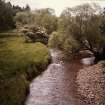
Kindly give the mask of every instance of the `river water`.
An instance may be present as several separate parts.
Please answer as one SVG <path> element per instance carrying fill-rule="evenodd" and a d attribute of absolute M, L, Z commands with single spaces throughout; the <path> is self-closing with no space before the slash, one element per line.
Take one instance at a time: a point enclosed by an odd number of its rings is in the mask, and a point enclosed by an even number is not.
<path fill-rule="evenodd" d="M 63 55 L 61 51 L 57 50 L 51 50 L 52 59 L 52 63 L 48 66 L 47 70 L 41 74 L 41 75 L 34 79 L 30 85 L 30 93 L 28 97 L 27 98 L 26 105 L 86 105 L 86 104 L 77 98 L 77 86 L 75 82 L 77 71 L 82 68 L 82 66 L 80 62 L 80 60 L 76 60 L 72 61 L 72 63 L 63 60 Z"/>

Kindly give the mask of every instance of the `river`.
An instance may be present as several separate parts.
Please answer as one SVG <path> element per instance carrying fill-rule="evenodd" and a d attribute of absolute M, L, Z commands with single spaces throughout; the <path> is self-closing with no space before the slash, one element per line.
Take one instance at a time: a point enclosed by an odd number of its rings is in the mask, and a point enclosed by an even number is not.
<path fill-rule="evenodd" d="M 44 71 L 41 75 L 34 79 L 30 85 L 30 93 L 27 98 L 26 103 L 26 105 L 86 105 L 83 101 L 78 98 L 76 81 L 76 75 L 79 69 L 81 69 L 83 67 L 80 61 L 80 59 L 74 59 L 71 64 L 70 61 L 64 61 L 63 59 L 63 55 L 61 51 L 57 50 L 51 50 L 52 59 L 52 63 L 48 66 L 47 70 Z"/>

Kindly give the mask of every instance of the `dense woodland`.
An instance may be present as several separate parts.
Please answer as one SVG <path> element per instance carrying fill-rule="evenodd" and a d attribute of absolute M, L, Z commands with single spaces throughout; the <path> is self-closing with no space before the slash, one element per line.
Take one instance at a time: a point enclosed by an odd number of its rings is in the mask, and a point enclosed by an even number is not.
<path fill-rule="evenodd" d="M 17 5 L 17 6 L 12 5 L 10 2 L 5 2 L 4 0 L 0 0 L 0 31 L 11 29 L 16 28 L 15 25 L 14 16 L 15 16 L 17 12 L 27 11 L 30 10 L 30 9 L 28 5 L 25 5 L 27 6 L 22 8 Z"/>
<path fill-rule="evenodd" d="M 13 93 L 12 94 L 14 97 L 10 98 L 12 96 L 6 90 L 6 94 L 4 95 L 4 97 L 2 91 L 5 91 L 6 87 L 10 87 L 9 86 L 14 83 L 8 83 L 8 85 L 3 85 L 5 86 L 0 87 L 0 93 L 3 97 L 1 98 L 0 99 L 0 103 L 4 103 L 1 105 L 21 105 L 21 102 L 23 102 L 22 98 L 18 98 L 20 97 L 24 97 L 24 91 L 27 86 L 25 88 L 25 85 L 29 84 L 29 80 L 33 77 L 33 72 L 37 75 L 41 73 L 43 71 L 38 71 L 39 69 L 46 68 L 46 67 L 49 63 L 50 57 L 49 52 L 47 47 L 52 48 L 56 48 L 62 50 L 67 57 L 73 56 L 81 50 L 86 50 L 86 49 L 92 52 L 95 57 L 95 63 L 96 63 L 101 60 L 105 60 L 105 9 L 100 7 L 99 5 L 94 3 L 92 4 L 85 4 L 70 8 L 69 7 L 64 9 L 59 17 L 57 16 L 56 15 L 54 10 L 50 8 L 39 9 L 31 10 L 31 9 L 28 4 L 24 7 L 13 5 L 9 2 L 5 2 L 4 0 L 0 0 L 0 37 L 5 37 L 6 35 L 2 33 L 12 32 L 14 30 L 16 37 L 17 35 L 16 34 L 20 33 L 19 39 L 16 38 L 11 41 L 10 38 L 3 39 L 3 41 L 0 41 L 1 52 L 0 57 L 0 80 L 0 86 L 2 83 L 2 81 L 5 81 L 12 78 L 13 77 L 20 76 L 20 77 L 19 83 L 18 85 L 20 85 L 20 89 Z M 33 69 L 36 69 L 33 71 L 28 69 L 27 71 L 23 71 L 19 70 L 20 68 L 25 69 L 27 68 L 27 65 Z M 35 62 L 32 58 L 32 55 L 33 56 L 37 57 L 36 58 Z M 23 58 L 26 62 L 27 63 L 23 62 L 19 63 Z M 20 90 L 21 90 L 21 91 L 20 96 L 14 96 L 17 95 Z M 20 48 L 18 50 L 18 44 L 19 44 L 22 43 Z M 15 72 L 13 71 L 10 73 L 9 69 L 13 70 L 14 68 Z M 33 62 L 36 63 L 35 67 L 33 66 Z M 4 44 L 5 40 L 9 41 Z M 12 65 L 15 65 L 12 69 L 11 69 Z M 13 86 L 14 91 L 16 87 Z M 42 53 L 44 49 L 45 51 L 46 52 Z M 31 54 L 27 56 L 28 52 L 29 53 Z M 39 52 L 40 56 L 39 56 L 37 52 Z M 15 56 L 18 59 L 14 59 Z M 6 69 L 5 67 L 5 63 L 7 67 Z M 19 67 L 17 68 L 16 66 L 17 64 Z M 7 101 L 6 103 L 5 101 L 5 97 Z M 10 65 L 11 62 L 14 63 Z M 3 70 L 8 70 L 4 72 Z M 21 77 L 20 74 L 21 72 L 22 76 Z M 15 99 L 17 100 L 13 101 L 15 97 Z M 23 83 L 20 82 L 23 80 Z M 32 44 L 36 44 L 35 46 Z M 5 49 L 4 45 L 6 45 Z M 9 91 L 12 89 L 11 87 Z M 31 43 L 32 45 L 28 44 Z M 15 82 L 14 85 L 16 85 Z M 31 63 L 30 65 L 28 64 Z M 6 77 L 4 76 L 7 75 Z M 18 78 L 13 78 L 16 79 Z"/>

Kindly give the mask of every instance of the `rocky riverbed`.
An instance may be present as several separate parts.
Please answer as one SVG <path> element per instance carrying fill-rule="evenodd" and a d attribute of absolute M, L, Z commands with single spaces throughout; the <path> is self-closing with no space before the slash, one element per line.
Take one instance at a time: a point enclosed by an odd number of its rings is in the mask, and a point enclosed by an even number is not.
<path fill-rule="evenodd" d="M 30 85 L 30 93 L 28 97 L 27 98 L 26 105 L 92 105 L 87 102 L 89 102 L 88 98 L 85 97 L 85 95 L 88 96 L 88 92 L 84 93 L 85 92 L 81 85 L 85 85 L 80 81 L 85 80 L 84 81 L 89 78 L 84 78 L 88 76 L 90 77 L 90 76 L 94 76 L 91 74 L 91 75 L 89 76 L 86 70 L 85 76 L 82 71 L 84 67 L 88 68 L 90 64 L 87 65 L 88 62 L 89 63 L 90 63 L 88 60 L 92 61 L 92 59 L 85 59 L 85 61 L 86 65 L 85 65 L 82 64 L 84 60 L 81 60 L 80 56 L 75 58 L 71 61 L 67 61 L 63 60 L 63 56 L 64 56 L 61 51 L 57 50 L 51 50 L 52 59 L 52 63 L 50 64 L 45 72 L 43 72 L 43 74 L 34 79 Z M 105 105 L 103 104 L 91 104 L 94 105 Z M 94 68 L 93 66 L 92 70 Z M 86 64 L 86 60 L 87 62 Z M 81 75 L 82 74 L 82 77 Z"/>
<path fill-rule="evenodd" d="M 103 64 L 104 63 L 105 63 L 105 62 L 100 62 L 102 63 L 95 64 L 97 65 L 89 66 L 88 68 L 86 67 L 80 70 L 79 71 L 77 76 L 78 92 L 78 94 L 79 92 L 81 96 L 82 94 L 82 99 L 84 96 L 84 101 L 89 105 L 105 105 L 105 68 Z"/>

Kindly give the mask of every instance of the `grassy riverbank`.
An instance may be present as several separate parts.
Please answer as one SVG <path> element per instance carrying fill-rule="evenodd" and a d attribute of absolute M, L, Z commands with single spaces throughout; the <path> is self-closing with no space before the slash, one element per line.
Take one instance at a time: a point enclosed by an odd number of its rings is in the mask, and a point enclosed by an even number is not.
<path fill-rule="evenodd" d="M 21 105 L 22 101 L 23 103 L 26 96 L 26 91 L 29 85 L 29 82 L 31 79 L 39 74 L 45 69 L 49 62 L 49 54 L 48 50 L 46 46 L 40 43 L 26 43 L 24 42 L 24 38 L 20 37 L 16 37 L 10 36 L 6 37 L 6 36 L 0 38 L 0 104 L 3 105 Z"/>

